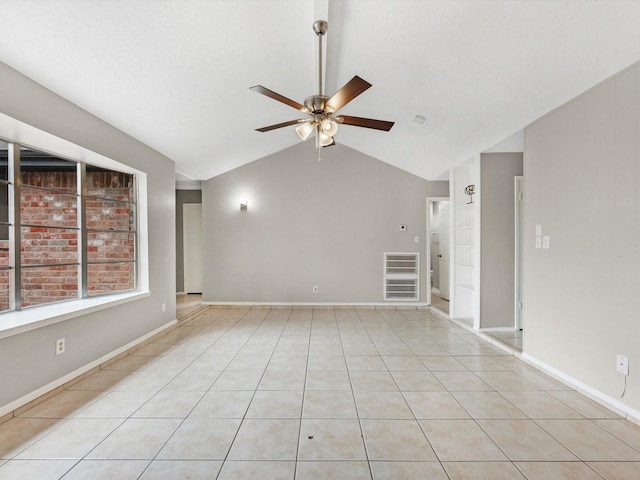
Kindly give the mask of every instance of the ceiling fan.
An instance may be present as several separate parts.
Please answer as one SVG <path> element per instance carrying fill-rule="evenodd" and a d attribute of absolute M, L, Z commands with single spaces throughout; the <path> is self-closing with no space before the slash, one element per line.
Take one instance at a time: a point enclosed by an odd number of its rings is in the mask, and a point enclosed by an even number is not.
<path fill-rule="evenodd" d="M 316 131 L 316 148 L 319 153 L 320 148 L 335 145 L 334 137 L 337 132 L 339 124 L 389 131 L 393 127 L 394 122 L 344 115 L 336 115 L 337 111 L 373 85 L 358 76 L 354 77 L 331 97 L 325 96 L 323 92 L 322 59 L 322 38 L 326 33 L 328 25 L 326 21 L 320 20 L 313 23 L 313 29 L 319 39 L 319 94 L 306 98 L 303 105 L 260 85 L 250 87 L 250 89 L 285 104 L 309 115 L 309 117 L 297 119 L 256 129 L 260 132 L 266 132 L 288 126 L 297 125 L 296 132 L 304 142 L 311 134 Z"/>

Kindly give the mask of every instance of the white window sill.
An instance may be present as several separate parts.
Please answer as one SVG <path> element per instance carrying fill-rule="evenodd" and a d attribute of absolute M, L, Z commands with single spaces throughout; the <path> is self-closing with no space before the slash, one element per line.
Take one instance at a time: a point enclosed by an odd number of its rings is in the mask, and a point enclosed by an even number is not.
<path fill-rule="evenodd" d="M 149 291 L 138 291 L 112 295 L 81 299 L 34 307 L 19 311 L 0 314 L 0 339 L 23 333 L 57 323 L 76 317 L 95 312 L 149 296 Z"/>

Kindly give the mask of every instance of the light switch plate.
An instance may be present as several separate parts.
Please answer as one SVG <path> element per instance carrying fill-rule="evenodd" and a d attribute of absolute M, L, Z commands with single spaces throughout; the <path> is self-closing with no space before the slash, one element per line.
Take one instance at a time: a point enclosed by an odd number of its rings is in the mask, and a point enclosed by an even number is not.
<path fill-rule="evenodd" d="M 542 246 L 542 237 L 538 236 L 536 236 L 535 243 L 535 247 L 536 249 L 540 249 Z"/>
<path fill-rule="evenodd" d="M 549 249 L 550 247 L 550 236 L 543 236 L 542 239 L 542 245 L 543 249 Z"/>
<path fill-rule="evenodd" d="M 538 224 L 535 226 L 536 236 L 542 236 L 542 225 L 540 224 Z"/>

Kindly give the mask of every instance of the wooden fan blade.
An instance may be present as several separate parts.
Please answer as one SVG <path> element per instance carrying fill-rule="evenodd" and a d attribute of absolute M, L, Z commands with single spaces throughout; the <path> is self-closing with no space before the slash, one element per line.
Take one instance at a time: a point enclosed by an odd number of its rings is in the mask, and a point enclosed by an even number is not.
<path fill-rule="evenodd" d="M 281 128 L 301 123 L 312 121 L 312 119 L 306 118 L 305 119 L 301 119 L 293 120 L 285 122 L 264 127 L 256 129 L 256 131 L 262 132 L 266 132 L 280 128 Z"/>
<path fill-rule="evenodd" d="M 346 125 L 350 125 L 379 130 L 388 131 L 394 126 L 394 122 L 385 121 L 367 118 L 343 115 L 340 115 L 335 118 L 338 123 Z"/>
<path fill-rule="evenodd" d="M 335 112 L 372 86 L 372 85 L 358 76 L 355 76 L 327 101 L 325 105 L 326 110 L 331 113 Z"/>
<path fill-rule="evenodd" d="M 307 112 L 307 110 L 305 106 L 264 87 L 260 85 L 257 85 L 249 88 L 252 90 L 292 107 L 300 111 Z"/>

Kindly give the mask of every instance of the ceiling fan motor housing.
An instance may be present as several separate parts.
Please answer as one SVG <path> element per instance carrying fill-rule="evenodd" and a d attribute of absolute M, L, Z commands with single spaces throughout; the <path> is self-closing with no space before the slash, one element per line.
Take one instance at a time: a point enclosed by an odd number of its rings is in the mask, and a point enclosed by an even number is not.
<path fill-rule="evenodd" d="M 315 115 L 328 113 L 325 111 L 326 103 L 329 99 L 329 97 L 322 95 L 315 95 L 305 99 L 304 104 L 310 114 Z"/>

